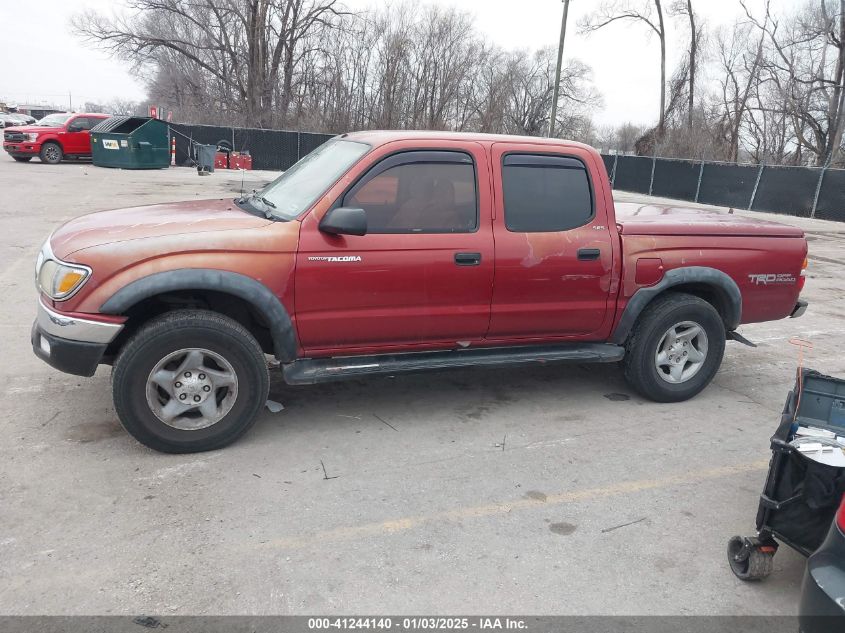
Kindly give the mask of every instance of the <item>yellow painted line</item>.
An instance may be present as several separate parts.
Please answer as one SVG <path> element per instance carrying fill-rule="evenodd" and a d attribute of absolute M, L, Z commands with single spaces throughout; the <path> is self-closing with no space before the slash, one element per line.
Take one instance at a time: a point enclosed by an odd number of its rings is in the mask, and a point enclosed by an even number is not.
<path fill-rule="evenodd" d="M 284 537 L 261 544 L 262 548 L 294 549 L 323 544 L 327 542 L 346 541 L 368 537 L 388 535 L 408 531 L 427 523 L 481 518 L 548 506 L 553 506 L 651 490 L 698 483 L 708 480 L 717 479 L 734 475 L 764 470 L 768 467 L 768 460 L 696 471 L 659 478 L 622 482 L 606 486 L 548 495 L 545 500 L 529 498 L 520 498 L 508 502 L 458 508 L 428 515 L 421 515 L 365 524 L 339 527 L 303 536 Z"/>

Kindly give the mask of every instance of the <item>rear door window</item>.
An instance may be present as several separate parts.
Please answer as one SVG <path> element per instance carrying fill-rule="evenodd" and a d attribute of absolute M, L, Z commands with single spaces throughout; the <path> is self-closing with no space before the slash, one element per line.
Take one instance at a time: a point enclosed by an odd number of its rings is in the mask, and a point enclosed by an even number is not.
<path fill-rule="evenodd" d="M 514 232 L 556 232 L 569 230 L 587 224 L 594 216 L 592 192 L 585 165 L 579 160 L 569 157 L 535 154 L 510 154 L 503 157 L 502 178 L 505 223 L 508 230 Z"/>

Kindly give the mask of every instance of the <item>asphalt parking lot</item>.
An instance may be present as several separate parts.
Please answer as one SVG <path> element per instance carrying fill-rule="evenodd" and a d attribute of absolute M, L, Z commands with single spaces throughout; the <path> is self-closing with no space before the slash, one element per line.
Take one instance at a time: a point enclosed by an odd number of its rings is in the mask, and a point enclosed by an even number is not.
<path fill-rule="evenodd" d="M 36 301 L 32 270 L 41 241 L 61 222 L 94 210 L 178 200 L 233 196 L 242 188 L 238 172 L 218 172 L 204 179 L 188 168 L 143 172 L 108 170 L 85 164 L 20 164 L 0 155 L 0 337 L 0 614 L 422 614 L 796 614 L 804 559 L 784 547 L 775 558 L 775 573 L 761 584 L 742 584 L 728 570 L 724 546 L 733 534 L 751 534 L 769 453 L 768 442 L 794 375 L 797 351 L 787 340 L 797 335 L 815 343 L 806 365 L 845 377 L 845 224 L 782 217 L 806 229 L 810 242 L 809 311 L 800 319 L 744 326 L 741 333 L 760 345 L 754 349 L 729 342 L 723 367 L 710 388 L 692 401 L 668 406 L 648 402 L 631 393 L 616 366 L 558 366 L 413 375 L 295 388 L 274 380 L 270 396 L 286 406 L 281 413 L 265 412 L 247 437 L 223 451 L 187 456 L 157 454 L 136 443 L 120 427 L 111 403 L 108 367 L 89 380 L 58 373 L 33 356 L 28 339 Z M 272 175 L 255 171 L 244 176 L 247 190 Z"/>

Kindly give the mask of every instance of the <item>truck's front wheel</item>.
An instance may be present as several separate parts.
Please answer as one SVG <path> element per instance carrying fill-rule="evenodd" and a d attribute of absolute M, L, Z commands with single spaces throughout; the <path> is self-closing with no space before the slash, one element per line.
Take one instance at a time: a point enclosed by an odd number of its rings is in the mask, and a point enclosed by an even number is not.
<path fill-rule="evenodd" d="M 713 306 L 700 298 L 683 293 L 670 293 L 653 301 L 642 313 L 627 344 L 624 368 L 626 379 L 641 395 L 659 402 L 676 402 L 688 399 L 702 391 L 710 382 L 721 364 L 725 345 L 725 328 L 719 314 Z"/>
<path fill-rule="evenodd" d="M 48 164 L 59 164 L 63 158 L 63 152 L 60 146 L 54 142 L 47 142 L 42 145 L 39 155 L 41 161 Z"/>
<path fill-rule="evenodd" d="M 155 450 L 172 453 L 187 453 L 217 449 L 232 443 L 252 426 L 266 401 L 269 387 L 267 366 L 261 348 L 254 338 L 242 325 L 224 315 L 200 310 L 185 310 L 166 314 L 145 325 L 125 345 L 115 362 L 112 380 L 114 404 L 122 424 L 137 440 Z"/>

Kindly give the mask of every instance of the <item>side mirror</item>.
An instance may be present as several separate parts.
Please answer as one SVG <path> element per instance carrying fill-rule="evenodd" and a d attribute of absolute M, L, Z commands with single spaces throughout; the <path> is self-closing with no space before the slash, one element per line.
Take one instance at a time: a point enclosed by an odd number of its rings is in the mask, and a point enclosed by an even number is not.
<path fill-rule="evenodd" d="M 83 131 L 83 125 L 80 123 L 72 123 L 68 128 L 68 132 L 78 132 Z"/>
<path fill-rule="evenodd" d="M 362 236 L 367 233 L 367 219 L 365 210 L 361 208 L 339 207 L 331 210 L 324 216 L 319 225 L 319 229 L 326 233 L 334 235 L 353 235 Z"/>

